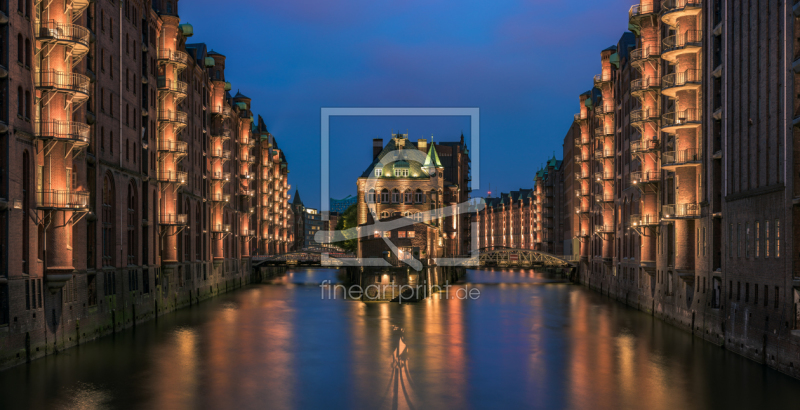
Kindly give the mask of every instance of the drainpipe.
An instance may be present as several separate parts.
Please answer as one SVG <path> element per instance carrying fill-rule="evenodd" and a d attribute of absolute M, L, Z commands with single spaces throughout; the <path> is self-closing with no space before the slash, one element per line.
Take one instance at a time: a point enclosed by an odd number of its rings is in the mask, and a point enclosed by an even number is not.
<path fill-rule="evenodd" d="M 123 22 L 122 17 L 122 2 L 119 2 L 119 20 L 118 18 L 119 26 L 119 60 L 118 64 L 119 72 L 118 80 L 119 84 L 119 118 L 118 116 L 119 124 L 119 165 L 122 169 L 122 139 L 123 141 L 122 132 L 122 118 L 121 113 L 123 103 L 122 92 L 122 83 L 121 79 L 122 71 L 122 26 Z"/>

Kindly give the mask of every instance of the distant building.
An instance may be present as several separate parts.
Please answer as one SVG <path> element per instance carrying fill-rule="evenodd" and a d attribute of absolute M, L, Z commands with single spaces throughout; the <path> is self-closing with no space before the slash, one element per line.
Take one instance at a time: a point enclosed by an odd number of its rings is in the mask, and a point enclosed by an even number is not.
<path fill-rule="evenodd" d="M 329 210 L 332 212 L 336 212 L 342 214 L 351 206 L 357 203 L 357 197 L 355 196 L 349 195 L 342 199 L 336 199 L 330 198 L 330 203 Z"/>
<path fill-rule="evenodd" d="M 305 230 L 304 226 L 305 222 L 305 207 L 300 197 L 299 190 L 296 189 L 293 200 L 290 206 L 292 216 L 293 224 L 291 225 L 293 240 L 291 244 L 290 250 L 297 250 L 303 248 L 305 245 Z"/>
<path fill-rule="evenodd" d="M 304 237 L 303 247 L 306 248 L 323 246 L 315 240 L 315 234 L 322 229 L 323 224 L 321 218 L 321 214 L 317 209 L 311 208 L 305 208 L 303 213 Z"/>

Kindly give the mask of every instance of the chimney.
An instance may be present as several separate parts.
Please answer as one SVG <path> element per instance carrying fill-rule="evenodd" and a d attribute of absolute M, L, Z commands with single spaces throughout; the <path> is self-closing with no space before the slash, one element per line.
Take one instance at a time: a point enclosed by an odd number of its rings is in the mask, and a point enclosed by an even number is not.
<path fill-rule="evenodd" d="M 419 150 L 426 152 L 427 150 L 427 140 L 423 138 L 422 138 L 418 140 L 418 144 L 417 145 Z"/>
<path fill-rule="evenodd" d="M 376 159 L 383 148 L 383 140 L 379 138 L 375 138 L 377 139 L 373 139 L 373 159 Z"/>

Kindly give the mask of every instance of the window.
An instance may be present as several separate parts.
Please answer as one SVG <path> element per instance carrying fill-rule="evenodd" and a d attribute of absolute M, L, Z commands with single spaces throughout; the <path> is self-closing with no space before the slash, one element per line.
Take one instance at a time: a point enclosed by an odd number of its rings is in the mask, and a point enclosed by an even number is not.
<path fill-rule="evenodd" d="M 741 247 L 742 231 L 742 227 L 740 222 L 738 225 L 737 223 L 737 236 L 736 240 L 737 246 L 737 257 L 741 257 L 742 245 Z"/>
<path fill-rule="evenodd" d="M 132 180 L 128 187 L 127 214 L 127 220 L 128 264 L 134 266 L 137 262 L 137 254 L 138 244 L 137 225 L 138 223 L 136 211 L 137 206 L 136 189 Z"/>
<path fill-rule="evenodd" d="M 374 189 L 370 189 L 367 195 L 366 203 L 375 203 L 375 193 Z"/>
<path fill-rule="evenodd" d="M 770 221 L 765 221 L 765 258 L 769 258 L 770 254 Z"/>
<path fill-rule="evenodd" d="M 104 296 L 107 296 L 116 294 L 115 272 L 106 272 L 104 276 Z"/>
<path fill-rule="evenodd" d="M 412 194 L 409 188 L 404 193 L 404 200 L 403 202 L 407 204 L 411 204 L 412 202 Z"/>
<path fill-rule="evenodd" d="M 114 209 L 115 199 L 112 176 L 109 174 L 105 176 L 103 183 L 102 202 L 102 232 L 103 266 L 114 266 L 114 245 L 115 243 L 114 238 L 115 232 L 114 219 L 115 213 Z"/>
<path fill-rule="evenodd" d="M 774 299 L 773 297 L 774 303 L 774 308 L 779 308 L 779 288 L 780 287 L 776 286 L 774 288 Z"/>
<path fill-rule="evenodd" d="M 31 106 L 31 94 L 29 90 L 25 90 L 25 117 L 27 118 L 31 118 L 31 112 L 30 114 Z"/>
<path fill-rule="evenodd" d="M 26 38 L 25 41 L 25 62 L 26 66 L 30 67 L 32 66 L 31 53 L 31 44 L 30 39 Z"/>
<path fill-rule="evenodd" d="M 415 193 L 415 203 L 419 204 L 423 203 L 424 199 L 423 192 L 419 189 L 417 189 Z"/>
<path fill-rule="evenodd" d="M 389 203 L 389 193 L 387 189 L 383 189 L 381 192 L 381 202 L 384 203 Z"/>
<path fill-rule="evenodd" d="M 87 301 L 89 306 L 95 306 L 97 303 L 97 281 L 96 279 L 97 275 L 87 275 Z"/>
<path fill-rule="evenodd" d="M 374 172 L 376 177 L 381 177 L 382 175 L 382 168 L 375 168 Z"/>
<path fill-rule="evenodd" d="M 374 234 L 374 238 L 380 238 L 381 236 L 381 232 L 379 231 L 375 231 Z"/>
<path fill-rule="evenodd" d="M 18 62 L 21 64 L 25 63 L 24 62 L 24 43 L 23 38 L 21 33 L 18 33 L 17 40 L 17 52 Z"/>
<path fill-rule="evenodd" d="M 400 203 L 400 194 L 398 190 L 396 189 L 395 188 L 392 192 L 392 203 Z"/>
<path fill-rule="evenodd" d="M 398 238 L 406 238 L 406 231 L 398 231 L 397 234 L 398 234 Z"/>
<path fill-rule="evenodd" d="M 21 86 L 18 86 L 17 95 L 17 104 L 18 110 L 17 114 L 20 118 L 24 116 L 24 94 Z"/>
<path fill-rule="evenodd" d="M 775 257 L 778 258 L 780 257 L 780 220 L 776 218 L 775 223 Z"/>
<path fill-rule="evenodd" d="M 385 238 L 391 238 L 391 231 L 383 231 L 383 235 L 381 235 Z"/>
<path fill-rule="evenodd" d="M 23 224 L 22 235 L 22 261 L 23 273 L 29 274 L 30 270 L 30 266 L 29 262 L 30 258 L 30 237 L 30 226 L 28 222 L 29 215 L 28 213 L 31 205 L 30 200 L 31 196 L 30 189 L 30 154 L 26 149 L 23 153 L 22 170 L 22 220 Z"/>
<path fill-rule="evenodd" d="M 415 231 L 407 231 L 406 234 L 407 238 L 415 238 Z"/>
<path fill-rule="evenodd" d="M 745 225 L 745 258 L 749 258 L 750 256 L 750 227 L 749 222 L 746 222 Z"/>
<path fill-rule="evenodd" d="M 754 246 L 755 254 L 755 258 L 759 258 L 760 256 L 760 225 L 759 221 L 755 221 L 755 241 Z"/>
<path fill-rule="evenodd" d="M 388 211 L 382 211 L 380 214 L 380 218 L 383 219 L 388 218 L 390 215 Z"/>

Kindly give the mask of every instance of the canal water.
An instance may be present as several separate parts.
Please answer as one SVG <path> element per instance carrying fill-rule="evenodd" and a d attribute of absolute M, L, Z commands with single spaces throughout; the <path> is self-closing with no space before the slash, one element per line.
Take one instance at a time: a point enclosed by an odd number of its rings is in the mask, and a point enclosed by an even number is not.
<path fill-rule="evenodd" d="M 471 270 L 455 288 L 479 289 L 478 298 L 456 297 L 453 289 L 446 300 L 442 292 L 415 303 L 375 303 L 325 298 L 320 284 L 327 280 L 335 283 L 343 277 L 333 270 L 297 268 L 268 284 L 254 285 L 140 325 L 135 328 L 0 373 L 0 409 L 131 408 L 180 409 L 197 408 L 399 408 L 503 409 L 508 408 L 628 409 L 799 408 L 800 382 L 726 351 L 582 287 L 558 282 L 558 278 L 531 270 Z"/>

